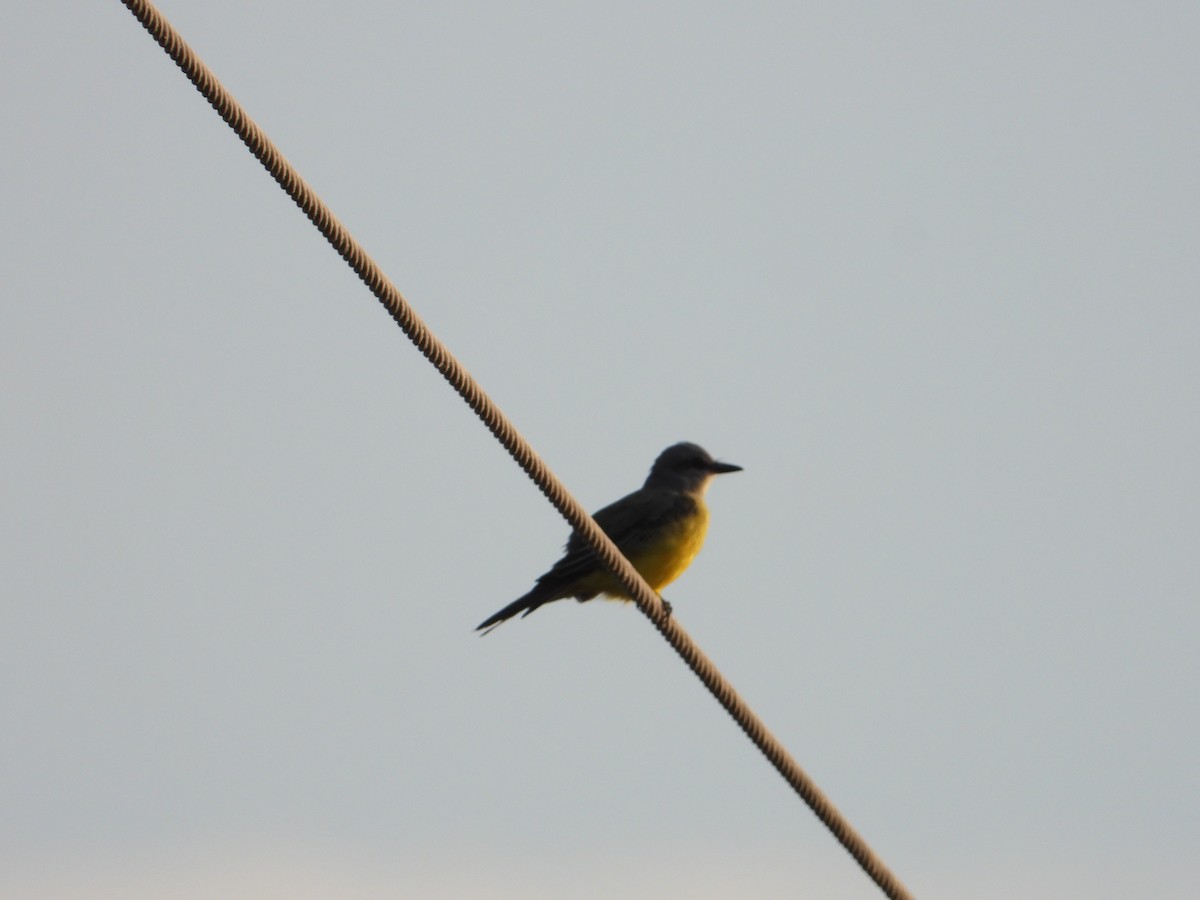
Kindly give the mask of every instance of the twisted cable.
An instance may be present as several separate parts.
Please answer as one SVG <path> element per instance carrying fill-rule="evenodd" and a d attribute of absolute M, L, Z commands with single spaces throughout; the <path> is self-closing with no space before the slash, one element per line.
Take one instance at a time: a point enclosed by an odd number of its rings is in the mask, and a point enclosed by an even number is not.
<path fill-rule="evenodd" d="M 912 896 L 782 745 L 666 609 L 660 599 L 461 364 L 432 333 L 385 274 L 359 244 L 153 4 L 144 0 L 121 0 L 146 29 L 366 285 L 417 348 L 432 363 L 551 502 L 629 592 L 634 602 L 763 754 L 886 895 L 894 900 L 907 900 Z"/>

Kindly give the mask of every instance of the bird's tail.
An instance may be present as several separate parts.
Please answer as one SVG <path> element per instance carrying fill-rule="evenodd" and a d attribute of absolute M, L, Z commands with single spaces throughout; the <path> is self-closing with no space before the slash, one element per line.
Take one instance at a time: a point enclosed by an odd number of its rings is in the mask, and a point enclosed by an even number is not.
<path fill-rule="evenodd" d="M 524 595 L 490 616 L 477 626 L 476 630 L 486 634 L 499 625 L 518 614 L 526 616 L 544 604 L 560 598 L 540 584 Z"/>

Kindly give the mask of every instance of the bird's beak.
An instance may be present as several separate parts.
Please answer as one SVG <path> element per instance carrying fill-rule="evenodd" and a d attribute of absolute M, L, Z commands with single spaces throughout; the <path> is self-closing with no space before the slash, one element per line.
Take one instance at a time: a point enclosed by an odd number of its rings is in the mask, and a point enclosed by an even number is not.
<path fill-rule="evenodd" d="M 714 461 L 709 470 L 714 474 L 721 474 L 742 471 L 742 467 L 734 464 Z"/>

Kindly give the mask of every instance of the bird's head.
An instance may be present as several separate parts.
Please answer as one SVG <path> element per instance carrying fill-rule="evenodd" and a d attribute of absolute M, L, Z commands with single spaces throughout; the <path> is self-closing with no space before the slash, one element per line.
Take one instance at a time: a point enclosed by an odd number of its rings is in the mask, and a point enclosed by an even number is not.
<path fill-rule="evenodd" d="M 730 463 L 718 462 L 700 446 L 689 442 L 681 442 L 668 447 L 655 460 L 645 484 L 645 488 L 661 488 L 690 493 L 703 493 L 712 477 L 718 474 L 741 471 L 742 467 Z"/>

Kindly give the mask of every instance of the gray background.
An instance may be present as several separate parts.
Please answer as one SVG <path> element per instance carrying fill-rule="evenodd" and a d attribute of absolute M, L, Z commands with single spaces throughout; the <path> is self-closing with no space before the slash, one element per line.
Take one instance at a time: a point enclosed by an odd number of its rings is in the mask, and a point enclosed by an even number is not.
<path fill-rule="evenodd" d="M 686 438 L 747 469 L 714 484 L 709 545 L 668 594 L 682 622 L 906 883 L 923 898 L 1194 897 L 1200 748 L 1197 479 L 1200 189 L 1196 4 L 233 3 L 178 0 L 162 8 L 590 509 L 637 487 L 660 448 Z M 4 301 L 0 309 L 3 505 L 0 545 L 0 894 L 39 897 L 875 897 L 874 888 L 631 607 L 559 603 L 479 640 L 472 626 L 530 586 L 567 537 L 561 521 L 128 13 L 111 3 L 19 5 L 0 32 Z"/>

